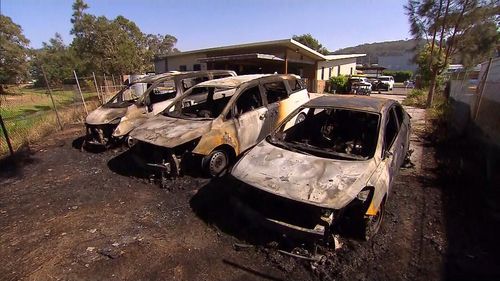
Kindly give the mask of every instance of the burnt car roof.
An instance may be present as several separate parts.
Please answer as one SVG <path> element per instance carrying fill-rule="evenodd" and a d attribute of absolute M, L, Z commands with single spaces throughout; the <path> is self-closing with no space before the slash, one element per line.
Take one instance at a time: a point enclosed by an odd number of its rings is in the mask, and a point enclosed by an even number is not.
<path fill-rule="evenodd" d="M 153 83 L 161 79 L 166 79 L 171 78 L 177 76 L 186 76 L 186 78 L 193 76 L 196 76 L 210 73 L 215 74 L 229 73 L 234 71 L 224 70 L 207 70 L 203 71 L 184 71 L 186 72 L 172 71 L 168 72 L 149 76 L 133 81 L 132 83 Z"/>
<path fill-rule="evenodd" d="M 352 95 L 328 95 L 326 96 L 321 96 L 311 100 L 303 106 L 310 107 L 338 107 L 351 109 L 355 109 L 372 112 L 381 113 L 385 107 L 391 105 L 396 101 L 390 99 Z"/>
<path fill-rule="evenodd" d="M 268 76 L 270 76 L 270 74 L 253 74 L 251 75 L 245 75 L 230 77 L 228 77 L 217 79 L 206 81 L 198 84 L 196 87 L 208 87 L 212 86 L 217 87 L 236 87 L 246 82 L 260 78 Z"/>
<path fill-rule="evenodd" d="M 211 80 L 203 82 L 194 87 L 226 87 L 230 88 L 237 87 L 244 83 L 254 80 L 262 78 L 269 79 L 300 79 L 300 76 L 292 74 L 252 74 L 248 75 L 243 75 L 231 77 L 227 77 L 218 79 Z"/>

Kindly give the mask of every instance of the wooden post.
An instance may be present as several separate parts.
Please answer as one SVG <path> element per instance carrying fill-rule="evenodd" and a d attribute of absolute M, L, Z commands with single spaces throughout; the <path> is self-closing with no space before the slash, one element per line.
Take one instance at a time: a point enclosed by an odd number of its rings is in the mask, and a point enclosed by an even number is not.
<path fill-rule="evenodd" d="M 106 94 L 108 94 L 108 85 L 105 73 L 104 76 L 104 85 L 105 89 L 104 87 Z"/>
<path fill-rule="evenodd" d="M 487 80 L 489 75 L 492 58 L 490 58 L 487 65 L 486 72 L 484 75 L 484 79 L 483 81 L 480 82 L 480 86 L 481 86 L 481 82 L 482 82 L 482 86 L 479 91 L 479 94 L 476 108 L 475 109 L 474 116 L 473 120 L 475 121 L 477 119 L 479 112 L 482 100 L 483 92 L 484 92 L 484 88 L 486 85 Z"/>
<path fill-rule="evenodd" d="M 80 94 L 84 107 L 86 113 L 88 116 L 88 111 L 86 105 L 85 100 L 80 87 L 77 75 L 75 70 L 73 70 L 74 76 L 77 84 L 78 90 Z"/>
<path fill-rule="evenodd" d="M 95 74 L 96 73 L 92 72 L 94 83 L 98 97 L 98 98 L 102 105 L 104 103 L 104 99 L 101 97 L 98 86 L 96 79 Z"/>
<path fill-rule="evenodd" d="M 59 125 L 61 130 L 63 130 L 63 127 L 57 110 L 56 107 L 53 97 L 51 88 L 50 87 L 46 74 L 44 69 L 42 65 L 41 68 L 46 84 L 50 96 L 54 111 L 55 111 L 57 121 Z"/>
<path fill-rule="evenodd" d="M 11 156 L 15 155 L 14 154 L 14 151 L 11 144 L 6 127 L 4 123 L 1 114 L 0 116 L 0 125 L 4 134 L 6 140 Z"/>

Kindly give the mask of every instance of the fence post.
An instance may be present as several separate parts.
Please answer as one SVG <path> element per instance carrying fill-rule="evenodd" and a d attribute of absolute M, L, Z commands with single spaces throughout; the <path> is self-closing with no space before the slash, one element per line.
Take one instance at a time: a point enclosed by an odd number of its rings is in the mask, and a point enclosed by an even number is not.
<path fill-rule="evenodd" d="M 104 102 L 104 101 L 100 94 L 98 86 L 96 79 L 95 74 L 96 73 L 92 72 L 94 83 L 98 97 L 98 98 L 102 105 Z"/>
<path fill-rule="evenodd" d="M 80 87 L 77 75 L 75 70 L 73 70 L 74 75 L 78 88 L 80 95 L 81 96 L 85 111 L 88 116 L 88 111 L 86 105 L 85 100 Z"/>
<path fill-rule="evenodd" d="M 45 71 L 42 65 L 41 68 L 46 84 L 50 96 L 54 111 L 55 111 L 57 121 L 59 125 L 61 130 L 63 130 L 63 127 L 59 117 L 58 111 L 57 111 L 55 103 L 53 98 L 52 91 L 49 84 Z"/>
<path fill-rule="evenodd" d="M 107 83 L 108 85 L 105 73 L 104 76 L 104 88 L 107 96 L 108 92 L 108 88 L 107 85 L 108 87 Z"/>
<path fill-rule="evenodd" d="M 479 92 L 478 101 L 476 104 L 475 112 L 474 117 L 474 121 L 477 119 L 479 112 L 481 104 L 483 92 L 486 85 L 487 80 L 489 75 L 490 67 L 492 62 L 492 58 L 490 58 L 487 65 L 486 72 L 484 75 L 484 80 L 481 82 L 483 82 Z"/>
<path fill-rule="evenodd" d="M 1 114 L 0 116 L 0 125 L 4 134 L 6 140 L 11 156 L 15 155 L 9 138 L 7 130 L 4 123 Z"/>

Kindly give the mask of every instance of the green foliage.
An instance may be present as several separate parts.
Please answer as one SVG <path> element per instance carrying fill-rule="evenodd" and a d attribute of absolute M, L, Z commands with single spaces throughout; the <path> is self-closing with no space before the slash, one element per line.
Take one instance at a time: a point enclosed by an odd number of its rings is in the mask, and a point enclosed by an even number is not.
<path fill-rule="evenodd" d="M 406 97 L 402 103 L 403 105 L 407 106 L 411 106 L 419 108 L 425 108 L 427 99 L 428 89 L 412 89 L 408 95 Z"/>
<path fill-rule="evenodd" d="M 322 54 L 326 55 L 330 53 L 327 48 L 326 48 L 320 44 L 318 40 L 314 38 L 311 34 L 307 33 L 309 34 L 297 35 L 293 35 L 292 39 L 308 47 Z"/>
<path fill-rule="evenodd" d="M 76 54 L 64 44 L 63 40 L 60 34 L 56 33 L 54 38 L 50 38 L 49 43 L 44 42 L 42 48 L 34 51 L 34 55 L 32 61 L 32 66 L 31 75 L 36 81 L 36 86 L 45 86 L 45 82 L 41 68 L 43 66 L 47 76 L 47 78 L 53 86 L 58 86 L 62 84 L 64 80 L 73 77 L 73 70 L 76 68 L 77 62 Z"/>
<path fill-rule="evenodd" d="M 392 76 L 394 77 L 395 82 L 403 82 L 410 79 L 413 75 L 413 72 L 411 71 L 392 71 L 384 70 L 383 73 L 383 75 Z"/>
<path fill-rule="evenodd" d="M 92 71 L 96 71 L 111 74 L 142 73 L 153 69 L 153 58 L 156 53 L 168 53 L 178 51 L 174 47 L 177 40 L 174 36 L 168 35 L 160 35 L 144 34 L 134 22 L 120 15 L 111 21 L 103 16 L 97 17 L 86 12 L 88 5 L 81 0 L 76 0 L 73 6 L 73 17 L 70 21 L 74 24 L 71 32 L 75 37 L 71 45 L 81 62 L 79 73 L 85 75 L 89 75 Z"/>
<path fill-rule="evenodd" d="M 440 73 L 449 66 L 447 62 L 445 65 L 445 54 L 443 53 L 438 57 L 436 53 L 430 58 L 431 50 L 430 52 L 431 46 L 428 44 L 421 50 L 417 57 L 416 62 L 418 66 L 417 74 L 419 75 L 420 87 L 425 88 L 429 88 L 431 80 L 433 76 L 433 71 L 436 71 L 436 87 L 441 88 L 444 84 L 444 77 L 438 73 Z"/>
<path fill-rule="evenodd" d="M 13 83 L 18 83 L 27 76 L 29 65 L 28 59 L 29 53 L 29 40 L 23 35 L 21 27 L 13 22 L 11 18 L 0 14 L 0 84 Z M 0 93 L 4 87 L 0 85 Z"/>
<path fill-rule="evenodd" d="M 343 75 L 338 75 L 340 76 L 333 76 L 330 78 L 331 88 L 337 92 L 344 92 L 348 89 L 347 88 L 348 77 Z"/>

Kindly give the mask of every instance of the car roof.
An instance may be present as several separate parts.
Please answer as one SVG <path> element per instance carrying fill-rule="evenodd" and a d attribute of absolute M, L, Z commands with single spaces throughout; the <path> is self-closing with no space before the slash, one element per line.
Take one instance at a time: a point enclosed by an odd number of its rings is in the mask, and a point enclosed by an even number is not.
<path fill-rule="evenodd" d="M 245 75 L 230 77 L 228 77 L 206 81 L 198 84 L 196 87 L 236 87 L 246 82 L 260 78 L 264 77 L 271 76 L 271 74 L 253 74 L 251 75 Z"/>
<path fill-rule="evenodd" d="M 353 95 L 324 95 L 311 100 L 304 105 L 306 107 L 329 107 L 342 108 L 367 111 L 377 113 L 382 113 L 385 108 L 396 102 L 396 101 L 389 99 L 374 97 L 361 96 Z"/>
<path fill-rule="evenodd" d="M 172 71 L 168 72 L 144 77 L 131 82 L 132 83 L 153 83 L 161 79 L 166 79 L 164 80 L 178 76 L 195 77 L 200 75 L 209 74 L 207 73 L 217 74 L 230 73 L 234 71 L 224 70 L 206 70 L 204 71 L 186 71 L 182 72 L 178 71 Z"/>

